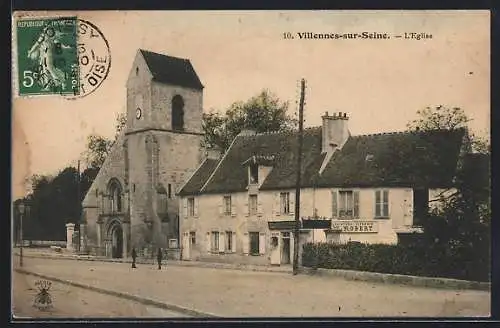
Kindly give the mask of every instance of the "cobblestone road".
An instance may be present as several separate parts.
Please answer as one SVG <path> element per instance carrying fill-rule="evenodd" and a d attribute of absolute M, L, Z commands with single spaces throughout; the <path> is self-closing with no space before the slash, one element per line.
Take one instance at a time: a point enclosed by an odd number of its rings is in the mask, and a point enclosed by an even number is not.
<path fill-rule="evenodd" d="M 484 317 L 490 315 L 490 293 L 485 291 L 436 289 L 351 281 L 340 278 L 294 275 L 283 273 L 255 272 L 177 266 L 168 266 L 159 272 L 153 265 L 140 265 L 133 271 L 128 263 L 114 263 L 26 258 L 24 268 L 38 273 L 136 295 L 226 317 L 340 317 L 407 317 L 448 317 L 473 316 Z"/>

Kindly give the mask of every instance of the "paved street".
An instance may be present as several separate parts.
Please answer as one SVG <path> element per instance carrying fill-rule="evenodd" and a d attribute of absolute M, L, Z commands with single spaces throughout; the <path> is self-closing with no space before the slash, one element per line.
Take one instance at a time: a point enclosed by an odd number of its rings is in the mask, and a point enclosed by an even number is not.
<path fill-rule="evenodd" d="M 175 313 L 151 306 L 146 306 L 140 303 L 79 288 L 60 283 L 53 282 L 49 291 L 53 301 L 53 308 L 46 310 L 41 310 L 33 306 L 34 300 L 38 290 L 34 283 L 41 278 L 18 273 L 14 273 L 13 278 L 13 313 L 16 318 L 80 318 L 84 317 L 93 318 L 103 318 L 136 317 L 147 318 L 183 317 L 181 314 Z"/>
<path fill-rule="evenodd" d="M 24 268 L 38 273 L 104 288 L 132 294 L 225 317 L 250 317 L 261 316 L 266 317 L 321 316 L 332 317 L 339 316 L 350 317 L 371 316 L 375 317 L 400 316 L 423 317 L 490 316 L 490 293 L 485 291 L 436 289 L 351 281 L 340 278 L 307 276 L 303 275 L 294 276 L 286 273 L 256 272 L 177 266 L 170 266 L 159 271 L 152 265 L 140 265 L 133 271 L 128 263 L 116 263 L 26 258 Z M 72 302 L 79 302 L 81 290 L 76 289 Z M 120 300 L 102 302 L 112 305 Z M 21 287 L 14 286 L 14 294 L 16 289 Z"/>

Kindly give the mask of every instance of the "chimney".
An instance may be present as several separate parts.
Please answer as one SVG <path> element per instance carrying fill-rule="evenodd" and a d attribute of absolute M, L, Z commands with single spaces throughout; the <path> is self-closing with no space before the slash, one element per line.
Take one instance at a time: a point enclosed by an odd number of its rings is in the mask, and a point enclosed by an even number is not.
<path fill-rule="evenodd" d="M 340 112 L 330 115 L 326 111 L 322 118 L 322 152 L 325 153 L 332 152 L 336 148 L 342 147 L 345 142 L 349 136 L 348 123 L 348 118 L 347 113 Z"/>
<path fill-rule="evenodd" d="M 256 131 L 251 129 L 242 129 L 238 135 L 241 136 L 248 136 L 255 135 L 256 133 Z"/>

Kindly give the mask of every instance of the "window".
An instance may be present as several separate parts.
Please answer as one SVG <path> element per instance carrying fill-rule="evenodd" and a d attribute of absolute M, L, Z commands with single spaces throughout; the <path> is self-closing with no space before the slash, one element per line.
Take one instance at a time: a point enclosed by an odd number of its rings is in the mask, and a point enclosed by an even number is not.
<path fill-rule="evenodd" d="M 375 217 L 389 217 L 388 198 L 388 190 L 377 190 L 375 193 Z"/>
<path fill-rule="evenodd" d="M 227 215 L 231 215 L 232 206 L 231 203 L 231 196 L 224 196 L 223 198 L 224 210 L 224 214 Z"/>
<path fill-rule="evenodd" d="M 191 245 L 196 245 L 196 233 L 193 231 L 189 233 L 190 237 L 190 241 Z"/>
<path fill-rule="evenodd" d="M 250 195 L 249 198 L 249 214 L 251 215 L 253 215 L 257 214 L 258 203 L 257 200 L 257 195 Z"/>
<path fill-rule="evenodd" d="M 353 192 L 351 191 L 339 191 L 339 216 L 342 217 L 352 217 L 354 213 L 354 201 Z"/>
<path fill-rule="evenodd" d="M 168 192 L 168 198 L 170 199 L 172 195 L 171 196 L 172 193 L 171 184 L 168 184 L 168 189 L 167 194 Z"/>
<path fill-rule="evenodd" d="M 258 182 L 258 165 L 253 163 L 251 164 L 250 165 L 250 184 L 257 184 Z"/>
<path fill-rule="evenodd" d="M 167 213 L 168 211 L 168 206 L 167 195 L 163 193 L 158 193 L 157 196 L 157 202 L 158 200 L 157 207 L 157 212 L 163 214 Z"/>
<path fill-rule="evenodd" d="M 225 237 L 226 242 L 225 249 L 227 252 L 231 252 L 233 248 L 233 238 L 232 240 L 233 233 L 230 231 L 226 231 L 225 233 L 226 235 L 226 239 Z"/>
<path fill-rule="evenodd" d="M 184 128 L 184 103 L 183 98 L 179 95 L 177 95 L 173 97 L 172 102 L 172 129 L 175 130 L 183 130 Z"/>
<path fill-rule="evenodd" d="M 211 234 L 211 251 L 215 252 L 219 252 L 219 232 L 217 231 L 212 231 Z"/>
<path fill-rule="evenodd" d="M 137 76 L 139 72 L 139 68 L 137 66 L 136 68 L 136 72 L 135 70 L 136 76 Z"/>
<path fill-rule="evenodd" d="M 287 192 L 280 194 L 280 209 L 282 214 L 289 214 L 290 212 L 290 194 Z"/>
<path fill-rule="evenodd" d="M 194 216 L 195 212 L 194 208 L 195 206 L 195 199 L 192 197 L 188 198 L 188 205 L 187 203 L 188 208 L 188 216 Z"/>
<path fill-rule="evenodd" d="M 121 195 L 121 187 L 117 181 L 113 179 L 109 186 L 109 190 L 110 196 L 109 194 L 110 205 L 110 209 L 112 213 L 119 212 L 123 211 L 122 210 Z"/>
<path fill-rule="evenodd" d="M 250 246 L 250 254 L 253 255 L 259 255 L 260 246 L 259 243 L 259 232 L 249 232 Z"/>

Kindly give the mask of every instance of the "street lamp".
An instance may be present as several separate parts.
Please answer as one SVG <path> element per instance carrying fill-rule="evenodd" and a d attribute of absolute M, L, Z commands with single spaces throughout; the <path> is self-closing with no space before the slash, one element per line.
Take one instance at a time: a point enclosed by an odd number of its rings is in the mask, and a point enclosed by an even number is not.
<path fill-rule="evenodd" d="M 23 238 L 23 218 L 25 210 L 25 205 L 23 201 L 21 201 L 18 205 L 18 209 L 20 217 L 19 235 L 20 245 L 20 265 L 22 268 L 23 264 L 23 243 L 24 245 Z"/>

